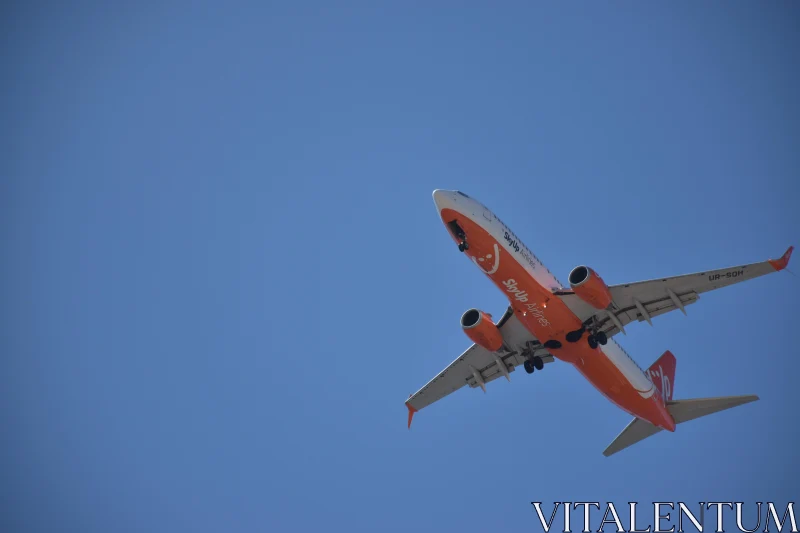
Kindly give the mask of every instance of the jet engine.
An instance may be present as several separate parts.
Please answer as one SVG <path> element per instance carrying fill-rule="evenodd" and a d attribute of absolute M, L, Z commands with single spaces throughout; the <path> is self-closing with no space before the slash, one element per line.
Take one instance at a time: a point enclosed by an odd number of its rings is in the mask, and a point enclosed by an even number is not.
<path fill-rule="evenodd" d="M 470 309 L 461 316 L 461 326 L 468 337 L 476 344 L 491 352 L 497 352 L 502 347 L 503 343 L 502 335 L 499 329 L 493 322 L 491 316 L 477 309 Z"/>
<path fill-rule="evenodd" d="M 592 269 L 586 266 L 578 266 L 571 271 L 569 275 L 569 282 L 572 289 L 577 296 L 596 309 L 601 310 L 606 309 L 612 301 L 612 296 L 608 287 L 599 275 Z"/>

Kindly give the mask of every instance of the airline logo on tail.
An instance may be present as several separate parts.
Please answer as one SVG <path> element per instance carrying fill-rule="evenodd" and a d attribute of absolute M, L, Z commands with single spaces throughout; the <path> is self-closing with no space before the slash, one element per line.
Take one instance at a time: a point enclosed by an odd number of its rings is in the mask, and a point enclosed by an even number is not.
<path fill-rule="evenodd" d="M 650 376 L 665 402 L 671 400 L 672 394 L 672 389 L 671 382 L 668 376 L 664 373 L 663 369 L 660 365 L 657 369 L 650 369 Z"/>
<path fill-rule="evenodd" d="M 667 351 L 648 369 L 648 376 L 656 387 L 665 403 L 672 400 L 676 364 L 676 360 L 674 356 L 671 352 Z"/>

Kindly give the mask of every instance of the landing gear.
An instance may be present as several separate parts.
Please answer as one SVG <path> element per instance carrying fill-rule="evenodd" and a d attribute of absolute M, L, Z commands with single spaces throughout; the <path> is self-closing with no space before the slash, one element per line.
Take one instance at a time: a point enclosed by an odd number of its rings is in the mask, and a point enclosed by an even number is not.
<path fill-rule="evenodd" d="M 604 331 L 600 331 L 594 335 L 597 341 L 600 345 L 606 345 L 607 343 L 607 335 Z"/>
<path fill-rule="evenodd" d="M 459 241 L 458 248 L 460 252 L 464 252 L 464 251 L 469 249 L 469 246 L 466 240 L 467 237 L 464 231 L 458 223 L 457 220 L 453 220 L 448 222 L 448 226 L 453 237 Z"/>
<path fill-rule="evenodd" d="M 562 347 L 562 345 L 560 341 L 556 340 L 549 340 L 544 343 L 544 347 L 548 348 L 549 349 L 557 349 Z"/>
<path fill-rule="evenodd" d="M 601 331 L 597 332 L 597 333 L 589 335 L 588 339 L 588 343 L 591 349 L 596 349 L 598 345 L 606 345 L 608 340 L 606 332 Z"/>
<path fill-rule="evenodd" d="M 532 374 L 536 370 L 542 370 L 544 366 L 544 363 L 540 356 L 536 356 L 531 359 L 526 359 L 523 364 L 525 370 L 528 374 Z"/>

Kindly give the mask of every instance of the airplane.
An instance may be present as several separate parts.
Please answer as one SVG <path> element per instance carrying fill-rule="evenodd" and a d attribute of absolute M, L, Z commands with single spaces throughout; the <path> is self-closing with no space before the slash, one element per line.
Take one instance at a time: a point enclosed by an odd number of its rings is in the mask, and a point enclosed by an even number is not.
<path fill-rule="evenodd" d="M 433 200 L 443 224 L 458 247 L 507 297 L 511 305 L 496 324 L 491 315 L 476 308 L 467 310 L 461 317 L 461 327 L 473 344 L 455 360 L 406 401 L 409 430 L 415 413 L 463 387 L 486 389 L 488 383 L 503 376 L 510 382 L 510 375 L 520 364 L 530 375 L 557 359 L 570 364 L 606 398 L 634 418 L 602 453 L 607 457 L 663 430 L 674 432 L 678 424 L 758 400 L 755 395 L 673 400 L 676 359 L 668 350 L 646 370 L 642 369 L 612 337 L 620 333 L 626 334 L 625 327 L 634 321 L 651 323 L 655 317 L 678 309 L 686 315 L 686 307 L 697 302 L 700 294 L 786 269 L 793 250 L 791 245 L 780 259 L 672 277 L 608 286 L 595 270 L 585 265 L 576 266 L 568 275 L 569 286 L 564 286 L 496 215 L 481 203 L 462 192 L 436 189 L 433 193 Z"/>

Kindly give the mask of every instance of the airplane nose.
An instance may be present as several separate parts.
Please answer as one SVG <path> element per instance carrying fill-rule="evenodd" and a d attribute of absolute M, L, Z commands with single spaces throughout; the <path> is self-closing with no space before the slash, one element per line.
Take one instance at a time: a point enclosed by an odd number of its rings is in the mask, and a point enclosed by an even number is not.
<path fill-rule="evenodd" d="M 452 207 L 453 201 L 454 196 L 452 191 L 437 189 L 432 192 L 433 200 L 439 211 L 446 208 Z"/>

